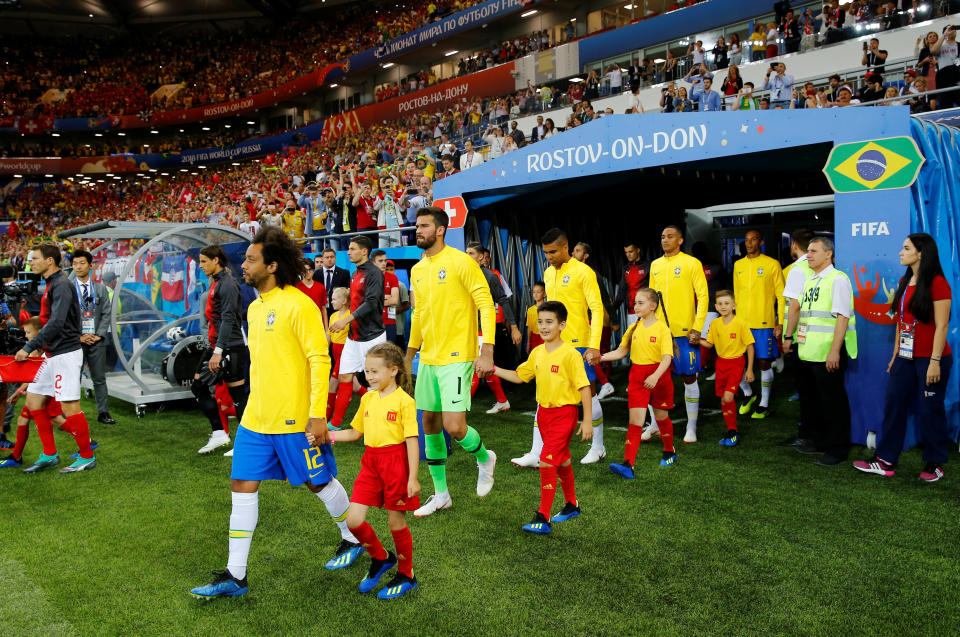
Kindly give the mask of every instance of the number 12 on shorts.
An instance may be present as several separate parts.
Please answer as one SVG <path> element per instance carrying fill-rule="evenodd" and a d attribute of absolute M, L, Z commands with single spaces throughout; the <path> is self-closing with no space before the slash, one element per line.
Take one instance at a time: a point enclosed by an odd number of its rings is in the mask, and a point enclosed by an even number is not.
<path fill-rule="evenodd" d="M 312 447 L 303 451 L 308 469 L 318 470 L 324 466 L 324 462 L 320 460 L 322 452 L 318 447 Z"/>

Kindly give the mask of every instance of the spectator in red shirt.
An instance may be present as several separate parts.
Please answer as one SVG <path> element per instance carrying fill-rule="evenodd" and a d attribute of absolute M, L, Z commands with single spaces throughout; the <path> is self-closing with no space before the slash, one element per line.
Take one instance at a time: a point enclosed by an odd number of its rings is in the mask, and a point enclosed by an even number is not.
<path fill-rule="evenodd" d="M 897 321 L 897 337 L 894 341 L 894 352 L 888 368 L 890 377 L 887 387 L 883 420 L 876 454 L 871 460 L 854 462 L 854 467 L 861 471 L 892 477 L 904 444 L 908 415 L 913 407 L 918 437 L 923 446 L 923 459 L 926 464 L 919 477 L 926 482 L 935 482 L 944 476 L 943 465 L 947 460 L 950 442 L 945 415 L 944 398 L 952 364 L 951 351 L 946 341 L 951 305 L 951 290 L 943 272 L 935 239 L 927 233 L 915 233 L 905 238 L 899 260 L 906 268 L 893 299 L 891 309 Z"/>
<path fill-rule="evenodd" d="M 372 191 L 372 183 L 371 179 L 367 179 L 361 184 L 359 192 L 355 195 L 352 203 L 357 209 L 357 231 L 377 230 L 377 214 L 374 208 L 376 199 Z M 370 238 L 376 243 L 376 237 L 370 234 Z"/>
<path fill-rule="evenodd" d="M 323 284 L 318 281 L 314 281 L 313 277 L 315 265 L 313 261 L 309 259 L 304 259 L 305 269 L 301 281 L 297 283 L 296 287 L 313 300 L 320 310 L 325 330 L 328 330 L 327 299 L 327 293 Z"/>

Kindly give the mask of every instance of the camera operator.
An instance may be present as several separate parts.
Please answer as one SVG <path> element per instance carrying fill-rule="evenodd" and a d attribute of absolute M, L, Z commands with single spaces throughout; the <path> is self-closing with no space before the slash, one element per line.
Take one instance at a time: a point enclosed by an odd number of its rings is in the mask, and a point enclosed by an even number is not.
<path fill-rule="evenodd" d="M 107 337 L 111 307 L 109 291 L 105 285 L 91 280 L 90 275 L 93 258 L 88 251 L 78 250 L 73 253 L 73 270 L 76 291 L 80 303 L 81 317 L 81 333 L 80 340 L 83 352 L 84 361 L 88 368 L 94 388 L 98 414 L 98 422 L 105 424 L 115 424 L 115 420 L 109 414 L 108 390 L 106 380 Z"/>
<path fill-rule="evenodd" d="M 201 359 L 191 387 L 202 411 L 211 424 L 212 432 L 208 442 L 197 451 L 201 454 L 205 454 L 230 443 L 229 434 L 224 430 L 214 393 L 216 385 L 221 381 L 225 382 L 236 409 L 237 420 L 241 420 L 248 400 L 249 354 L 241 329 L 242 294 L 239 284 L 227 268 L 228 258 L 220 245 L 209 245 L 200 250 L 199 265 L 209 279 L 210 286 L 204 312 L 208 322 L 208 348 Z"/>
<path fill-rule="evenodd" d="M 45 277 L 46 288 L 42 298 L 39 317 L 44 326 L 39 333 L 19 350 L 15 357 L 17 361 L 25 361 L 31 352 L 43 348 L 47 355 L 34 380 L 27 388 L 26 406 L 34 420 L 43 445 L 43 452 L 34 464 L 23 471 L 31 473 L 59 464 L 60 460 L 53 436 L 52 421 L 46 410 L 47 404 L 52 397 L 61 403 L 66 420 L 61 428 L 73 436 L 79 448 L 80 456 L 73 464 L 61 470 L 61 474 L 93 469 L 97 464 L 90 445 L 89 425 L 80 406 L 80 381 L 83 359 L 81 344 L 81 315 L 80 306 L 74 287 L 60 269 L 61 255 L 59 248 L 52 244 L 43 244 L 31 253 L 31 271 Z"/>

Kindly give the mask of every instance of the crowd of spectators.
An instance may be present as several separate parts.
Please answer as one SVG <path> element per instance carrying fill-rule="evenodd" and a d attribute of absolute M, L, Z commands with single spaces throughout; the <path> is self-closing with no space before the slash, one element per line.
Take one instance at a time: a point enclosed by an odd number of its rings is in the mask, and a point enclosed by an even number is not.
<path fill-rule="evenodd" d="M 65 158 L 96 157 L 123 154 L 172 153 L 188 150 L 214 148 L 219 149 L 230 147 L 261 134 L 254 129 L 238 127 L 219 131 L 192 131 L 178 134 L 174 137 L 148 138 L 138 141 L 128 137 L 110 138 L 89 138 L 89 135 L 84 136 L 82 141 L 45 137 L 38 140 L 18 137 L 7 140 L 0 139 L 0 157 L 60 157 Z"/>
<path fill-rule="evenodd" d="M 24 115 L 29 116 L 86 117 L 173 110 L 229 101 L 262 92 L 358 52 L 386 43 L 391 39 L 473 5 L 481 0 L 441 0 L 401 5 L 384 0 L 341 6 L 336 20 L 293 20 L 259 31 L 232 31 L 198 37 L 190 32 L 175 38 L 92 40 L 38 42 L 34 37 L 6 38 L 0 49 L 5 59 L 16 63 L 0 66 L 0 116 Z M 49 89 L 57 89 L 66 93 L 64 100 L 39 101 Z M 168 96 L 153 97 L 155 90 L 164 85 L 179 85 L 179 89 Z"/>
<path fill-rule="evenodd" d="M 535 52 L 544 51 L 574 38 L 572 23 L 568 28 L 563 30 L 562 40 L 552 39 L 548 30 L 538 31 L 526 36 L 519 36 L 509 41 L 505 41 L 490 48 L 483 50 L 468 58 L 460 58 L 457 67 L 456 76 L 461 77 L 502 64 Z M 409 93 L 431 86 L 444 78 L 438 77 L 432 69 L 426 69 L 411 74 L 399 82 L 389 82 L 377 87 L 375 97 L 378 102 Z"/>

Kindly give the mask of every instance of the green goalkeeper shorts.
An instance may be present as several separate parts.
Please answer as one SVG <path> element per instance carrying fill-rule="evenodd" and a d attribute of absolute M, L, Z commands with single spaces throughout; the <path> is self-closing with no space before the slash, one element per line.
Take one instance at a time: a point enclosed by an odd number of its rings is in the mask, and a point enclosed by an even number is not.
<path fill-rule="evenodd" d="M 416 409 L 433 412 L 462 412 L 469 411 L 471 407 L 471 386 L 474 362 L 463 362 L 436 366 L 420 363 L 415 388 Z"/>

